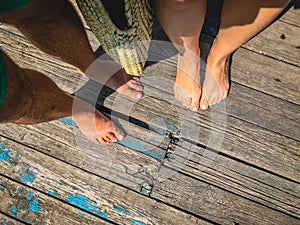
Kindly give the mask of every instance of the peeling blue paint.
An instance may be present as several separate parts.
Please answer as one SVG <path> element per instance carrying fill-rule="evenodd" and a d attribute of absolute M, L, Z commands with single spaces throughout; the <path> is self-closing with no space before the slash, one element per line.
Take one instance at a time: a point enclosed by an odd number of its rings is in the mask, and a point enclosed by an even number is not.
<path fill-rule="evenodd" d="M 83 214 L 79 213 L 79 217 L 80 216 L 91 221 L 97 221 L 92 218 L 89 218 L 89 217 Z"/>
<path fill-rule="evenodd" d="M 76 127 L 78 127 L 78 126 L 71 117 L 65 117 L 67 118 L 62 118 L 58 120 L 62 122 L 63 122 L 69 125 Z"/>
<path fill-rule="evenodd" d="M 137 210 L 136 212 L 139 216 L 143 216 L 143 213 Z"/>
<path fill-rule="evenodd" d="M 22 201 L 19 201 L 18 200 L 17 204 L 12 206 L 11 211 L 14 215 L 15 214 L 19 211 L 17 210 L 27 210 L 35 212 L 40 212 L 41 210 L 41 209 L 38 204 L 39 204 L 39 200 L 36 198 L 34 198 L 34 192 L 30 190 L 28 193 L 28 195 L 23 193 L 23 191 L 20 191 L 19 195 L 26 198 L 24 202 L 23 199 L 22 197 Z M 22 205 L 21 203 L 22 202 Z"/>
<path fill-rule="evenodd" d="M 115 211 L 120 214 L 127 215 L 127 212 L 123 206 L 119 205 L 115 207 L 114 210 Z"/>
<path fill-rule="evenodd" d="M 146 225 L 142 222 L 134 219 L 131 219 L 131 223 L 134 225 Z"/>
<path fill-rule="evenodd" d="M 26 183 L 33 183 L 35 179 L 35 175 L 38 174 L 32 170 L 28 165 L 23 165 L 20 171 L 19 172 L 19 176 L 22 181 Z"/>
<path fill-rule="evenodd" d="M 14 163 L 16 160 L 20 158 L 20 156 L 17 152 L 13 152 L 10 147 L 8 147 L 5 143 L 1 142 L 3 143 L 0 143 L 0 159 L 1 161 L 5 161 L 9 163 L 10 164 Z"/>
<path fill-rule="evenodd" d="M 126 138 L 122 140 L 118 140 L 117 143 L 121 145 L 125 146 L 134 150 L 140 152 L 149 156 L 155 159 L 160 161 L 165 158 L 166 153 L 167 152 L 162 149 L 156 148 L 158 149 L 149 149 L 149 147 L 145 145 L 139 140 L 135 138 L 128 136 Z"/>
<path fill-rule="evenodd" d="M 34 193 L 31 191 L 29 191 L 29 194 L 27 198 L 28 201 L 31 201 L 33 197 Z"/>
<path fill-rule="evenodd" d="M 29 210 L 36 212 L 40 212 L 40 207 L 38 205 L 38 199 L 34 199 L 33 201 L 29 203 Z"/>
<path fill-rule="evenodd" d="M 53 188 L 49 188 L 49 190 L 48 194 L 54 197 L 57 197 L 58 195 Z"/>
<path fill-rule="evenodd" d="M 57 197 L 58 195 L 58 194 L 52 191 L 49 191 L 48 194 L 54 197 Z"/>
<path fill-rule="evenodd" d="M 74 196 L 70 194 L 69 193 L 65 201 L 67 201 L 71 204 L 76 206 L 93 214 L 101 217 L 105 219 L 108 219 L 108 215 L 105 213 L 104 213 L 102 209 L 96 206 L 97 203 L 94 201 L 84 196 L 79 194 L 75 194 Z"/>
<path fill-rule="evenodd" d="M 0 185 L 0 189 L 5 190 L 6 188 L 2 185 Z"/>
<path fill-rule="evenodd" d="M 18 210 L 16 206 L 14 205 L 13 204 L 11 211 L 13 214 L 17 213 L 17 209 Z"/>
<path fill-rule="evenodd" d="M 145 189 L 147 188 L 142 188 L 140 192 L 141 194 L 145 195 L 149 195 L 149 190 Z"/>

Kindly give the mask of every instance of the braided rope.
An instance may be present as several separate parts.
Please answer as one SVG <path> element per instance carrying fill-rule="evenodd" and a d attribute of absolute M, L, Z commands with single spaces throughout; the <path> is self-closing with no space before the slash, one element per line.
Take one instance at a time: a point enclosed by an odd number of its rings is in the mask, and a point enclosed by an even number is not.
<path fill-rule="evenodd" d="M 152 28 L 152 11 L 149 0 L 124 0 L 125 6 L 125 16 L 127 20 L 127 28 L 123 30 L 119 29 L 112 21 L 101 0 L 76 0 L 79 7 L 87 23 L 99 41 L 105 52 L 109 54 L 112 59 L 121 64 L 125 71 L 129 74 L 137 76 L 141 75 L 143 70 L 148 53 L 151 38 Z"/>

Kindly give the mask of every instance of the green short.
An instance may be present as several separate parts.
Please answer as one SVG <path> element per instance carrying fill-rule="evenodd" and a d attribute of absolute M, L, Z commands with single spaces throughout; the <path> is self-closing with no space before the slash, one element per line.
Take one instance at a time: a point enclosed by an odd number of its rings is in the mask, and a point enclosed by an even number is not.
<path fill-rule="evenodd" d="M 25 5 L 31 1 L 32 0 L 1 0 L 0 3 L 0 13 L 11 11 L 11 10 L 19 8 Z"/>
<path fill-rule="evenodd" d="M 6 92 L 7 86 L 7 73 L 4 60 L 3 57 L 3 55 L 1 51 L 0 52 L 0 108 L 2 107 L 4 100 Z"/>

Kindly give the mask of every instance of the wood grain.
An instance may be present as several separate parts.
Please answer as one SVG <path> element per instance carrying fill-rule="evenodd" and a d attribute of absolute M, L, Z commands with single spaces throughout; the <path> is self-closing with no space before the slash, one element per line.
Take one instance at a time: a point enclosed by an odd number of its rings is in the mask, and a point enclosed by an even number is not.
<path fill-rule="evenodd" d="M 285 15 L 284 14 L 282 18 L 280 18 L 281 21 L 294 26 L 300 27 L 299 20 L 300 22 L 300 16 L 299 9 L 296 9 L 298 10 L 291 8 L 293 9 L 290 9 Z"/>
<path fill-rule="evenodd" d="M 296 104 L 296 105 L 300 105 L 300 68 L 263 56 L 259 54 L 250 52 L 244 49 L 239 49 L 234 55 L 231 70 L 231 77 L 232 81 L 233 81 L 246 86 L 262 92 Z"/>
<path fill-rule="evenodd" d="M 180 136 L 201 144 L 207 146 L 214 148 L 213 144 L 209 145 L 209 139 L 224 135 L 220 146 L 215 149 L 227 155 L 238 158 L 243 161 L 294 180 L 299 181 L 299 176 L 294 172 L 299 170 L 298 162 L 299 160 L 299 127 L 297 117 L 297 112 L 298 106 L 264 94 L 240 85 L 233 85 L 234 90 L 229 97 L 224 107 L 218 106 L 211 110 L 204 112 L 202 111 L 197 114 L 184 109 L 180 105 L 174 101 L 173 94 L 166 92 L 172 88 L 171 84 L 164 82 L 162 84 L 158 81 L 151 87 L 145 82 L 145 91 L 148 95 L 135 105 L 134 110 L 131 110 L 131 116 L 142 121 L 147 121 L 154 126 L 179 132 Z M 122 112 L 121 101 L 125 106 L 130 104 L 125 99 L 114 102 L 121 107 L 118 108 Z M 160 65 L 160 70 L 167 74 L 169 69 Z M 262 104 L 264 100 L 271 100 L 272 104 L 264 105 Z M 155 93 L 159 93 L 160 97 L 156 97 Z M 157 71 L 156 67 L 153 71 Z M 291 110 L 288 114 L 287 110 Z"/>
<path fill-rule="evenodd" d="M 8 151 L 7 157 L 0 161 L 0 173 L 12 179 L 32 187 L 38 192 L 39 202 L 43 202 L 42 208 L 48 209 L 53 207 L 57 210 L 64 206 L 70 208 L 69 204 L 85 211 L 85 215 L 92 218 L 98 218 L 97 221 L 102 217 L 119 224 L 178 224 L 177 222 L 184 224 L 210 224 L 202 220 L 173 208 L 135 192 L 86 171 L 81 168 L 75 167 L 65 162 L 59 160 L 5 138 L 1 138 L 0 143 L 4 143 Z M 8 204 L 5 208 L 5 212 L 9 212 L 12 202 L 16 200 L 12 197 L 6 196 Z M 49 213 L 46 219 L 55 220 L 57 216 Z M 7 183 L 12 183 L 3 178 L 5 182 L 0 182 L 5 188 Z M 55 207 L 50 202 L 58 202 L 60 200 Z M 69 211 L 66 215 L 70 215 L 72 211 L 72 207 Z M 74 220 L 81 217 L 74 216 Z"/>
<path fill-rule="evenodd" d="M 226 224 L 230 225 L 235 224 L 239 224 L 243 225 L 250 224 L 264 224 L 269 225 L 274 224 L 294 225 L 299 224 L 299 219 L 294 218 L 285 214 L 271 209 L 267 207 L 222 189 L 202 180 L 195 179 L 180 173 L 177 173 L 170 178 L 165 178 L 164 174 L 172 173 L 168 167 L 163 167 L 164 172 L 160 178 L 161 182 L 157 183 L 151 195 L 154 199 L 159 199 L 169 204 L 176 206 L 200 216 L 205 216 L 205 218 L 213 220 L 216 224 Z"/>
<path fill-rule="evenodd" d="M 116 144 L 107 145 L 103 146 L 94 144 L 86 139 L 80 132 L 79 129 L 58 121 L 49 123 L 45 123 L 29 126 L 21 126 L 10 124 L 1 124 L 1 135 L 15 140 L 25 145 L 35 149 L 58 160 L 63 161 L 110 180 L 118 183 L 138 192 L 142 191 L 145 184 L 150 190 L 161 164 L 160 160 L 164 157 L 164 151 L 162 147 L 165 138 L 160 136 L 154 139 L 155 133 L 143 129 L 136 126 L 126 131 L 139 133 L 142 135 L 128 135 L 122 143 L 124 145 Z M 154 145 L 149 142 L 154 142 L 158 145 Z"/>
<path fill-rule="evenodd" d="M 260 204 L 285 214 L 300 218 L 300 188 L 299 183 L 286 180 L 286 179 L 267 172 L 227 157 L 218 152 L 213 151 L 209 149 L 196 146 L 182 139 L 177 145 L 174 153 L 169 156 L 168 160 L 164 160 L 164 165 L 168 168 L 178 172 L 196 180 L 204 181 L 214 186 L 240 197 Z M 165 171 L 161 170 L 159 175 L 166 177 Z"/>
<path fill-rule="evenodd" d="M 106 225 L 111 223 L 106 222 L 106 221 L 89 214 L 75 207 L 65 204 L 38 191 L 32 189 L 19 183 L 17 183 L 2 176 L 0 176 L 0 184 L 5 188 L 0 190 L 2 200 L 1 202 L 0 209 L 7 214 L 20 220 L 28 224 L 45 224 L 43 225 L 52 224 L 101 224 Z M 13 223 L 18 224 L 17 221 Z"/>
<path fill-rule="evenodd" d="M 300 34 L 299 27 L 292 25 L 279 21 L 277 21 L 271 25 L 262 32 L 242 46 L 245 48 L 275 59 L 300 67 L 300 48 L 299 50 L 300 42 L 299 38 Z"/>
<path fill-rule="evenodd" d="M 26 224 L 21 222 L 11 218 L 1 212 L 0 213 L 0 222 L 1 224 L 12 225 L 21 225 Z"/>

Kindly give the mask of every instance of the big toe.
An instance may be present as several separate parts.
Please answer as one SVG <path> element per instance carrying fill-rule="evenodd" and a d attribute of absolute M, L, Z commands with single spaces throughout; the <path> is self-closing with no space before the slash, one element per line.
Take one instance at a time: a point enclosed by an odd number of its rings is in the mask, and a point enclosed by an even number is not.
<path fill-rule="evenodd" d="M 190 108 L 192 111 L 197 111 L 199 108 L 199 98 L 193 98 L 192 101 Z"/>
<path fill-rule="evenodd" d="M 202 110 L 204 110 L 208 109 L 209 103 L 207 98 L 205 94 L 202 94 L 202 96 L 200 100 L 200 106 Z"/>

